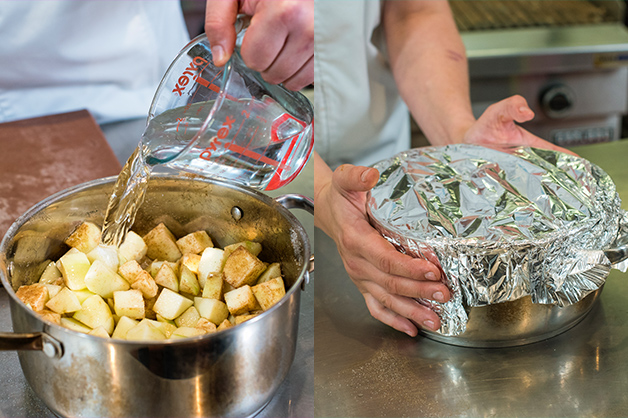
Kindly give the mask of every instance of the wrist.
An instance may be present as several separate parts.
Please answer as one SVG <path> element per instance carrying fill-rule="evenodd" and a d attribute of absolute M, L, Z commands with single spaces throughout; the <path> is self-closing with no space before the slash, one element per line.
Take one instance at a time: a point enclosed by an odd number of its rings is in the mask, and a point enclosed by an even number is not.
<path fill-rule="evenodd" d="M 328 195 L 331 188 L 332 178 L 332 171 L 317 153 L 314 151 L 314 168 L 315 172 L 314 181 L 314 198 L 315 206 L 318 210 L 315 209 L 314 220 L 314 225 L 322 230 L 328 235 L 330 235 L 330 229 L 327 225 L 327 216 L 326 214 L 330 207 L 330 202 L 328 198 Z"/>
<path fill-rule="evenodd" d="M 429 130 L 429 128 L 424 132 L 431 145 L 442 146 L 452 144 L 463 143 L 467 133 L 476 120 L 471 114 L 466 114 L 461 116 L 456 116 L 442 119 L 444 122 L 439 129 Z"/>

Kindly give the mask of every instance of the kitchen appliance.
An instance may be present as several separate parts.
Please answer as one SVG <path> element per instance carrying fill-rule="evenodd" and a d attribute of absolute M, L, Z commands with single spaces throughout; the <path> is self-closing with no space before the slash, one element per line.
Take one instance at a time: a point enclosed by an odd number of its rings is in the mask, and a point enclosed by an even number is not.
<path fill-rule="evenodd" d="M 144 203 L 139 212 L 133 229 L 142 234 L 163 221 L 176 235 L 205 228 L 220 247 L 243 240 L 256 240 L 262 244 L 261 258 L 281 262 L 287 290 L 285 297 L 269 310 L 240 325 L 217 333 L 178 341 L 138 342 L 107 339 L 76 332 L 44 320 L 20 301 L 14 293 L 18 286 L 36 281 L 44 261 L 58 257 L 68 249 L 62 240 L 82 220 L 101 224 L 115 178 L 95 180 L 66 190 L 43 200 L 19 218 L 11 227 L 0 245 L 0 278 L 9 295 L 14 334 L 0 333 L 0 350 L 17 350 L 24 375 L 36 394 L 59 416 L 187 416 L 250 416 L 261 410 L 271 398 L 291 366 L 295 352 L 301 289 L 308 280 L 311 267 L 309 242 L 304 229 L 287 208 L 299 208 L 314 211 L 311 201 L 299 195 L 285 195 L 274 199 L 253 190 L 214 180 L 155 175 L 151 178 Z"/>
<path fill-rule="evenodd" d="M 545 139 L 562 146 L 568 146 L 617 140 L 622 137 L 622 120 L 628 113 L 628 30 L 624 23 L 626 13 L 624 1 L 531 1 L 527 0 L 491 1 L 449 1 L 467 51 L 471 86 L 471 97 L 474 113 L 477 117 L 491 104 L 515 94 L 525 97 L 536 116 L 533 121 L 522 124 L 525 128 Z"/>

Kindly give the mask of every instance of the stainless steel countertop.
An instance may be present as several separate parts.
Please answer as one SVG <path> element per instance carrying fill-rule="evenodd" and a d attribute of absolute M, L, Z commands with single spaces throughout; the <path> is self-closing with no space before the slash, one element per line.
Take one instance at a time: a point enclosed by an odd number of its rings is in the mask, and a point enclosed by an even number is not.
<path fill-rule="evenodd" d="M 564 333 L 548 340 L 520 347 L 482 349 L 451 346 L 420 337 L 412 338 L 384 325 L 371 317 L 360 294 L 348 277 L 333 241 L 318 229 L 315 233 L 317 264 L 314 307 L 316 312 L 314 328 L 316 334 L 314 392 L 316 417 L 478 417 L 483 416 L 506 417 L 628 417 L 628 275 L 614 270 L 609 277 L 599 300 L 582 322 Z M 573 150 L 605 169 L 617 184 L 619 193 L 624 199 L 623 207 L 628 209 L 628 140 L 613 143 L 580 147 Z"/>
<path fill-rule="evenodd" d="M 314 362 L 313 358 L 314 346 L 313 316 L 314 293 L 313 284 L 311 280 L 302 293 L 297 347 L 294 361 L 287 377 L 267 406 L 256 417 L 295 417 L 302 418 L 314 416 L 314 399 L 313 395 L 314 373 Z M 39 418 L 56 416 L 35 394 L 23 375 L 16 352 L 0 352 L 0 418 L 28 417 Z M 293 182 L 279 190 L 267 193 L 273 197 L 289 193 L 298 193 L 311 197 L 313 196 L 313 164 L 311 161 Z M 0 286 L 0 332 L 8 332 L 12 330 L 8 295 L 5 289 Z M 292 211 L 304 226 L 312 242 L 314 227 L 313 216 L 303 211 Z"/>

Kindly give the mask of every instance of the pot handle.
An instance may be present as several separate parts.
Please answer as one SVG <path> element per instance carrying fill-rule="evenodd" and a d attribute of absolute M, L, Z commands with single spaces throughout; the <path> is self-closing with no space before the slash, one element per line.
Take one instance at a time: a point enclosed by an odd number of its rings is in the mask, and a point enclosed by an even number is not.
<path fill-rule="evenodd" d="M 296 194 L 286 194 L 275 198 L 276 201 L 287 209 L 302 209 L 307 211 L 313 215 L 314 213 L 314 201 L 310 198 L 302 195 Z"/>
<path fill-rule="evenodd" d="M 305 210 L 314 216 L 314 203 L 313 199 L 299 194 L 287 194 L 275 198 L 276 203 L 277 202 L 287 209 L 301 209 Z M 310 258 L 309 264 L 308 273 L 314 273 L 314 254 L 312 254 Z M 306 278 L 302 284 L 302 290 L 309 282 L 309 275 L 307 275 Z"/>
<path fill-rule="evenodd" d="M 613 265 L 620 263 L 628 259 L 628 244 L 620 247 L 604 250 L 605 255 Z"/>
<path fill-rule="evenodd" d="M 617 269 L 625 273 L 628 269 L 628 211 L 624 211 L 620 220 L 618 233 L 616 238 L 611 245 L 612 248 L 603 250 L 604 254 L 610 262 L 613 268 Z"/>
<path fill-rule="evenodd" d="M 34 333 L 4 333 L 0 332 L 0 351 L 18 351 L 22 350 L 39 351 L 43 351 L 45 355 L 51 358 L 60 358 L 63 354 L 63 345 L 58 341 L 44 332 Z"/>

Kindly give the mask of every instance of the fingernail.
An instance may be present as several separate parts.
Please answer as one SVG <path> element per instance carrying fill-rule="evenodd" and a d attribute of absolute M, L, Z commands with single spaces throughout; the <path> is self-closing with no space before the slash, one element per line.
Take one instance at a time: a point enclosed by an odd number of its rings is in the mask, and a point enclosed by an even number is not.
<path fill-rule="evenodd" d="M 434 322 L 430 320 L 427 320 L 423 322 L 423 325 L 427 328 L 431 330 L 435 330 L 435 326 Z"/>
<path fill-rule="evenodd" d="M 444 302 L 444 296 L 442 292 L 438 291 L 432 295 L 432 299 L 439 302 Z"/>
<path fill-rule="evenodd" d="M 361 175 L 361 180 L 362 182 L 366 182 L 367 180 L 368 170 L 364 170 L 362 174 Z"/>
<path fill-rule="evenodd" d="M 528 113 L 532 112 L 530 108 L 522 106 L 522 107 L 519 108 L 519 111 L 522 113 Z"/>
<path fill-rule="evenodd" d="M 221 63 L 224 59 L 225 55 L 225 51 L 224 50 L 221 46 L 218 45 L 211 48 L 214 63 L 218 62 Z"/>
<path fill-rule="evenodd" d="M 428 280 L 436 280 L 436 275 L 432 272 L 428 272 L 423 276 Z"/>

